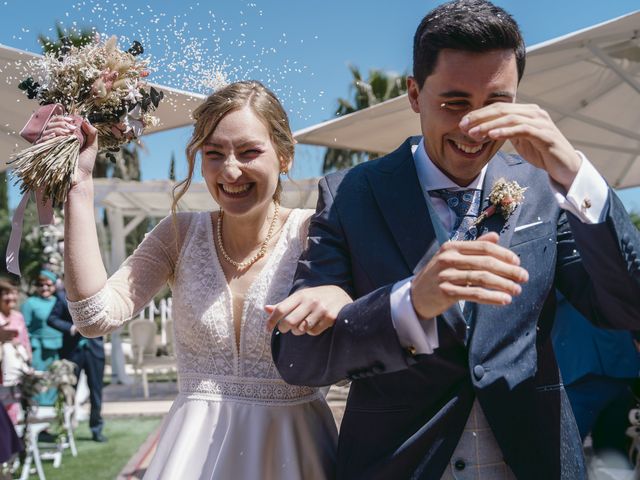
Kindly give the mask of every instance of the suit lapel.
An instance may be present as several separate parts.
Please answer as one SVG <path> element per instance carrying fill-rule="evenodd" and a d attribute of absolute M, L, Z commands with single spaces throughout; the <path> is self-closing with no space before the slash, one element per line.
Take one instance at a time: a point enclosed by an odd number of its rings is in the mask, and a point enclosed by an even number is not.
<path fill-rule="evenodd" d="M 382 168 L 368 171 L 368 179 L 378 206 L 410 271 L 414 273 L 427 264 L 439 248 L 439 245 L 420 184 L 418 180 L 411 148 L 411 138 L 390 155 L 389 162 Z M 467 333 L 466 325 L 459 306 L 455 304 L 441 315 L 442 320 L 450 327 L 458 341 L 464 344 Z"/>
<path fill-rule="evenodd" d="M 367 171 L 367 177 L 379 209 L 406 263 L 408 269 L 411 273 L 415 267 L 427 251 L 437 251 L 438 246 L 435 233 L 418 179 L 411 150 L 411 138 L 398 149 L 389 155 L 387 162 Z"/>
<path fill-rule="evenodd" d="M 500 152 L 491 160 L 488 166 L 483 185 L 482 202 L 481 212 L 485 210 L 489 205 L 489 195 L 494 184 L 502 177 L 509 181 L 514 180 L 508 177 L 510 169 L 507 167 L 521 162 L 519 159 L 506 156 Z M 498 233 L 500 237 L 499 244 L 504 247 L 510 246 L 511 239 L 521 211 L 521 206 L 518 206 L 514 212 L 506 220 L 500 213 L 496 213 L 482 222 L 480 225 L 480 235 L 492 231 Z"/>
<path fill-rule="evenodd" d="M 517 181 L 522 186 L 526 187 L 526 179 L 519 178 L 518 169 L 509 167 L 516 165 L 521 164 L 523 160 L 516 156 L 508 156 L 499 151 L 489 164 L 486 173 L 483 186 L 483 197 L 481 211 L 489 206 L 489 195 L 493 186 L 499 178 L 503 178 L 508 181 Z M 505 248 L 509 248 L 513 234 L 523 207 L 520 205 L 516 209 L 506 220 L 500 213 L 494 214 L 480 224 L 480 233 L 483 234 L 489 231 L 493 231 L 499 234 L 499 244 Z M 470 319 L 472 329 L 471 334 L 477 327 L 482 328 L 482 326 L 478 325 L 477 318 L 484 314 L 490 306 L 484 305 L 479 305 L 469 301 L 465 305 L 465 318 Z"/>

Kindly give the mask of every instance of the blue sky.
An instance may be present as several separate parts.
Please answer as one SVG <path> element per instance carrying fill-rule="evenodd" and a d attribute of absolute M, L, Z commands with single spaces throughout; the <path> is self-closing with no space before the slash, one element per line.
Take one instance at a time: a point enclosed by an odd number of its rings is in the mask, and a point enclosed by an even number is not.
<path fill-rule="evenodd" d="M 262 81 L 276 91 L 290 114 L 292 128 L 296 130 L 331 118 L 338 98 L 349 96 L 349 63 L 356 65 L 364 72 L 373 67 L 405 73 L 410 69 L 412 36 L 422 16 L 441 1 L 398 0 L 383 2 L 368 0 L 327 0 L 320 2 L 293 0 L 159 1 L 115 0 L 51 1 L 0 0 L 0 44 L 40 53 L 37 33 L 48 34 L 58 20 L 66 26 L 92 26 L 104 33 L 142 41 L 156 68 L 150 80 L 184 89 L 207 93 L 207 79 L 215 69 L 222 69 L 231 80 L 254 78 Z M 509 11 L 519 23 L 528 46 L 640 9 L 639 0 L 536 0 L 497 0 L 497 4 Z M 143 179 L 167 178 L 171 153 L 175 151 L 178 176 L 186 172 L 183 151 L 190 133 L 188 128 L 146 136 L 142 165 Z M 293 177 L 302 178 L 320 174 L 323 149 L 315 147 L 298 147 Z M 640 195 L 635 191 L 622 192 L 623 199 L 629 208 L 640 210 Z M 16 195 L 12 195 L 12 205 L 17 204 Z"/>

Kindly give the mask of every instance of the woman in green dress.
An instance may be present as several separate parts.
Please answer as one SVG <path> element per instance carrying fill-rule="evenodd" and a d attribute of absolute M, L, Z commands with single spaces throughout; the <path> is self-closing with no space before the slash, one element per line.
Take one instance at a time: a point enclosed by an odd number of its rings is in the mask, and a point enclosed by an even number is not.
<path fill-rule="evenodd" d="M 32 365 L 35 370 L 46 371 L 53 361 L 59 359 L 59 351 L 62 346 L 62 333 L 48 326 L 47 320 L 56 301 L 55 293 L 56 289 L 55 284 L 58 276 L 47 270 L 41 270 L 36 283 L 36 294 L 29 297 L 24 303 L 21 308 L 29 334 L 32 350 Z M 36 397 L 39 405 L 48 406 L 53 405 L 57 394 L 56 389 L 51 389 Z"/>

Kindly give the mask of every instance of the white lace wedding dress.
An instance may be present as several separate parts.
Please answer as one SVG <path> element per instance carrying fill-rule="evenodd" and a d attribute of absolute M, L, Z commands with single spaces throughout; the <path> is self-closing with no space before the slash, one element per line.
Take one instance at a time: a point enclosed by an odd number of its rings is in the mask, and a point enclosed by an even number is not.
<path fill-rule="evenodd" d="M 277 303 L 288 295 L 306 232 L 302 232 L 309 211 L 293 210 L 286 221 L 276 245 L 264 267 L 246 293 L 242 316 L 238 352 L 232 315 L 232 297 L 214 247 L 211 219 L 209 212 L 179 214 L 175 226 L 170 217 L 163 220 L 146 238 L 101 291 L 88 299 L 69 303 L 74 321 L 82 332 L 89 335 L 101 335 L 118 327 L 140 310 L 167 280 L 172 288 L 175 338 L 178 372 L 179 393 L 163 424 L 156 453 L 145 475 L 145 479 L 256 479 L 275 480 L 324 479 L 333 477 L 337 432 L 333 418 L 321 392 L 314 388 L 287 385 L 280 377 L 271 358 L 270 333 L 266 331 L 266 315 L 262 306 Z"/>

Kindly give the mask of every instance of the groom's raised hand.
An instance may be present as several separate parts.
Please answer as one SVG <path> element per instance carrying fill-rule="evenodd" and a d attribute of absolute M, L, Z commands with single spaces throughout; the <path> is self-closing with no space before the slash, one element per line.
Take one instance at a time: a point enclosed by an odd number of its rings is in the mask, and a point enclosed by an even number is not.
<path fill-rule="evenodd" d="M 521 283 L 528 281 L 528 272 L 520 266 L 519 257 L 509 250 L 497 244 L 499 237 L 496 233 L 490 232 L 473 241 L 452 241 L 444 243 L 426 266 L 415 275 L 411 287 L 411 299 L 416 313 L 423 319 L 433 318 L 442 313 L 459 301 L 470 301 L 483 304 L 502 305 L 510 304 L 512 297 L 521 294 Z"/>
<path fill-rule="evenodd" d="M 497 102 L 468 113 L 461 120 L 459 126 L 464 133 L 477 140 L 488 138 L 495 140 L 510 140 L 517 151 L 524 159 L 533 165 L 546 171 L 553 180 L 569 190 L 582 164 L 582 159 L 567 139 L 560 131 L 546 111 L 534 104 L 524 104 Z"/>

